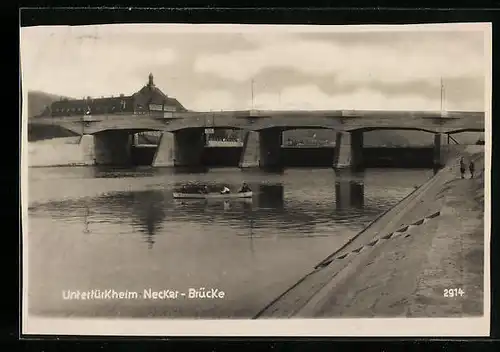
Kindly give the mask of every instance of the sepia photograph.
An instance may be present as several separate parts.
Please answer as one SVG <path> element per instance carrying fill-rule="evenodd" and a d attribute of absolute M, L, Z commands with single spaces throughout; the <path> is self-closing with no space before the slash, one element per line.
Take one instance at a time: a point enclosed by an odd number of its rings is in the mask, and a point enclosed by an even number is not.
<path fill-rule="evenodd" d="M 22 206 L 22 334 L 48 335 L 226 336 L 488 336 L 490 321 L 491 45 L 490 23 L 402 25 L 330 25 L 117 24 L 74 26 L 35 26 L 19 28 L 22 102 L 21 192 Z"/>

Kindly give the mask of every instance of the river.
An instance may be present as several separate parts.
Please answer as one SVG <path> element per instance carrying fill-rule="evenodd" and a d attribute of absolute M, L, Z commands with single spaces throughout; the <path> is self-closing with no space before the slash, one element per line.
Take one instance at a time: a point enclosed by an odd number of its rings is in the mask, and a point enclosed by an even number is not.
<path fill-rule="evenodd" d="M 29 221 L 27 235 L 29 249 L 27 253 L 29 314 L 51 316 L 248 318 L 252 316 L 312 269 L 317 263 L 340 247 L 379 215 L 394 205 L 433 175 L 433 170 L 389 169 L 370 169 L 358 174 L 336 173 L 331 169 L 288 169 L 282 172 L 244 171 L 224 168 L 199 171 L 145 168 L 126 169 L 91 167 L 63 167 L 59 168 L 30 168 L 28 177 L 29 197 Z M 181 187 L 207 185 L 215 191 L 225 183 L 235 190 L 245 180 L 254 191 L 253 201 L 181 201 L 172 199 L 172 191 Z M 144 292 L 170 290 L 186 293 L 203 287 L 207 291 L 212 288 L 225 292 L 223 298 L 190 299 L 188 295 L 170 299 L 146 297 Z M 106 296 L 106 290 L 128 292 L 121 300 Z M 81 292 L 88 292 L 84 300 Z"/>

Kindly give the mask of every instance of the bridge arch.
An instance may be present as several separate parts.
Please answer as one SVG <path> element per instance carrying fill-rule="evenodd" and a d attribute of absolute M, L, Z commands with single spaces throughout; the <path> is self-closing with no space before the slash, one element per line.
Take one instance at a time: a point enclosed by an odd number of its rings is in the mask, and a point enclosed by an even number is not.
<path fill-rule="evenodd" d="M 429 155 L 429 164 L 434 163 L 435 166 L 441 165 L 448 157 L 450 149 L 442 145 L 447 144 L 446 135 L 429 128 L 402 126 L 403 127 L 384 126 L 343 129 L 321 124 L 311 125 L 297 124 L 293 126 L 284 127 L 273 125 L 249 133 L 249 135 L 258 135 L 252 138 L 246 138 L 244 145 L 244 153 L 242 157 L 243 167 L 258 166 L 273 166 L 280 163 L 280 146 L 316 146 L 334 147 L 334 154 L 331 166 L 338 168 L 349 167 L 359 168 L 365 165 L 363 147 L 374 148 L 418 148 L 413 151 L 418 152 L 425 158 Z M 325 141 L 312 140 L 308 141 L 299 140 L 297 144 L 289 144 L 287 133 L 295 130 L 320 131 L 327 131 Z M 409 136 L 402 133 L 390 133 L 398 131 L 405 132 L 412 132 Z M 401 151 L 394 149 L 391 153 L 401 153 Z M 302 136 L 307 140 L 307 136 Z"/>
<path fill-rule="evenodd" d="M 115 131 L 119 131 L 123 133 L 134 134 L 144 132 L 160 132 L 163 130 L 159 128 L 139 128 L 121 127 L 117 127 L 119 128 L 115 128 L 95 129 L 91 129 L 91 128 L 84 130 L 84 134 L 94 135 L 98 135 Z"/>
<path fill-rule="evenodd" d="M 314 121 L 307 121 L 301 118 L 300 121 L 286 120 L 282 119 L 277 121 L 268 122 L 264 120 L 262 121 L 257 121 L 245 128 L 250 130 L 259 132 L 265 130 L 270 129 L 274 129 L 278 128 L 283 131 L 298 130 L 319 129 L 330 130 L 343 130 L 342 125 L 334 123 L 331 121 L 321 121 L 317 122 L 315 118 Z"/>
<path fill-rule="evenodd" d="M 349 129 L 348 131 L 351 132 L 364 132 L 383 131 L 417 131 L 435 134 L 438 131 L 424 128 L 416 127 L 390 127 L 380 126 L 378 127 L 365 127 Z"/>
<path fill-rule="evenodd" d="M 351 129 L 346 131 L 342 129 L 330 127 L 326 127 L 323 125 L 313 125 L 311 126 L 299 126 L 282 128 L 283 138 L 284 145 L 291 139 L 292 141 L 296 135 L 302 135 L 298 138 L 300 144 L 300 139 L 311 140 L 307 134 L 315 135 L 316 142 L 312 141 L 312 144 L 336 144 L 332 142 L 338 142 L 337 138 L 338 134 L 357 135 L 362 134 L 361 140 L 366 142 L 378 140 L 379 146 L 387 145 L 397 145 L 402 146 L 414 144 L 419 145 L 433 145 L 436 131 L 424 128 L 400 127 L 371 127 Z M 400 135 L 390 132 L 398 132 L 397 131 L 413 133 L 408 136 Z M 379 138 L 375 137 L 375 132 L 384 132 Z M 429 138 L 422 138 L 422 134 L 428 134 Z M 416 143 L 412 143 L 412 139 L 416 140 Z M 306 131 L 304 134 L 298 131 Z M 262 131 L 268 130 L 264 128 Z M 276 130 L 276 127 L 271 128 Z"/>
<path fill-rule="evenodd" d="M 172 147 L 165 148 L 170 152 L 165 154 L 166 162 L 193 159 L 180 149 L 193 149 L 193 142 L 202 142 L 205 128 L 246 131 L 245 136 L 255 136 L 251 138 L 245 137 L 244 143 L 254 140 L 260 146 L 264 145 L 260 157 L 273 161 L 265 155 L 272 154 L 281 139 L 282 134 L 292 130 L 329 130 L 335 137 L 335 145 L 342 145 L 350 146 L 352 155 L 352 145 L 363 145 L 363 134 L 381 130 L 404 131 L 416 131 L 434 134 L 434 145 L 445 139 L 443 136 L 474 131 L 484 132 L 484 120 L 470 113 L 456 112 L 444 117 L 435 111 L 427 113 L 411 111 L 402 112 L 376 111 L 342 111 L 239 111 L 209 112 L 186 112 L 168 115 L 148 114 L 141 115 L 129 114 L 104 115 L 39 118 L 35 121 L 31 120 L 29 124 L 55 125 L 78 135 L 92 135 L 101 141 L 121 135 L 120 140 L 137 133 L 162 131 L 162 140 Z M 178 153 L 171 158 L 166 155 L 170 153 Z"/>

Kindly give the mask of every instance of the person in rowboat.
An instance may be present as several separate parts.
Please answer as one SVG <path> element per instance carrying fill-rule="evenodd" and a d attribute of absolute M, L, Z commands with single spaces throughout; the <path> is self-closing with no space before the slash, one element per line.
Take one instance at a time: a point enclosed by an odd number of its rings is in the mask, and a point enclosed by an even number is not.
<path fill-rule="evenodd" d="M 249 186 L 244 182 L 243 183 L 241 187 L 238 192 L 240 193 L 251 192 L 251 190 Z"/>
<path fill-rule="evenodd" d="M 229 188 L 226 186 L 224 186 L 223 191 L 222 189 L 221 194 L 229 194 L 231 192 Z"/>

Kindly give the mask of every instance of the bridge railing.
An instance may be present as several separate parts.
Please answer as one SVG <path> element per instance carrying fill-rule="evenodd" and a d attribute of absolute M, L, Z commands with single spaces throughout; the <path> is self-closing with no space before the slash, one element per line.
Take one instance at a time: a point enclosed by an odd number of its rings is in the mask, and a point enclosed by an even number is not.
<path fill-rule="evenodd" d="M 454 137 L 449 134 L 448 133 L 447 143 L 449 144 L 453 144 L 451 143 L 450 142 L 450 141 L 454 142 L 454 144 L 458 144 L 456 145 L 460 144 Z"/>
<path fill-rule="evenodd" d="M 52 119 L 66 119 L 71 120 L 90 121 L 112 119 L 113 117 L 126 116 L 131 116 L 139 118 L 143 116 L 148 117 L 159 118 L 168 117 L 172 117 L 173 112 L 166 112 L 164 113 L 151 111 L 151 112 L 121 112 L 104 112 L 97 114 L 96 113 L 90 114 L 78 114 L 58 115 L 38 116 L 30 118 L 30 120 L 37 120 L 45 119 L 43 120 Z"/>
<path fill-rule="evenodd" d="M 335 145 L 335 141 L 331 140 L 319 140 L 321 139 L 315 140 L 304 140 L 290 139 L 283 142 L 281 146 L 290 147 L 320 147 L 324 146 L 326 147 Z"/>
<path fill-rule="evenodd" d="M 242 147 L 244 143 L 241 141 L 222 141 L 210 140 L 206 142 L 206 146 L 211 147 Z"/>

